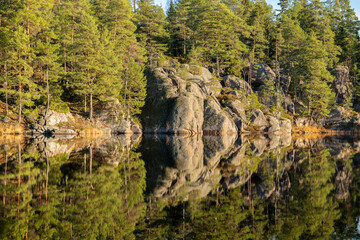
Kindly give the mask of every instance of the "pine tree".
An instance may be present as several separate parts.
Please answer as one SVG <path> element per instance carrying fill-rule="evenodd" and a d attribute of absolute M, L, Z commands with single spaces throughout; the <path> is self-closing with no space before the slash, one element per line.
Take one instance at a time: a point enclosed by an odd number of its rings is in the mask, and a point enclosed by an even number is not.
<path fill-rule="evenodd" d="M 241 42 L 236 34 L 236 29 L 232 22 L 236 21 L 236 16 L 230 11 L 226 5 L 217 1 L 199 1 L 197 6 L 194 9 L 192 15 L 196 15 L 193 18 L 195 28 L 194 29 L 194 36 L 192 40 L 194 45 L 193 50 L 200 51 L 202 58 L 207 64 L 215 69 L 218 76 L 226 70 L 232 72 L 236 69 L 232 69 L 229 67 L 242 65 L 242 57 L 247 47 Z"/>
<path fill-rule="evenodd" d="M 137 115 L 141 113 L 141 108 L 145 105 L 146 89 L 146 79 L 143 73 L 142 67 L 132 58 L 130 58 L 127 65 L 127 69 L 125 70 L 124 75 L 125 83 L 122 89 L 121 94 L 124 104 L 128 110 L 128 115 L 131 116 Z"/>
<path fill-rule="evenodd" d="M 329 84 L 333 79 L 333 77 L 327 68 L 328 64 L 327 53 L 326 49 L 321 41 L 317 39 L 315 34 L 311 32 L 301 49 L 302 52 L 300 62 L 300 67 L 303 72 L 301 78 L 302 83 L 300 87 L 302 94 L 302 98 L 308 107 L 307 113 L 312 116 L 320 115 L 325 116 L 329 114 L 329 110 L 334 101 L 335 97 L 329 85 Z"/>
<path fill-rule="evenodd" d="M 109 41 L 110 37 L 109 32 L 105 32 L 101 35 L 95 18 L 91 10 L 91 6 L 89 0 L 79 0 L 74 7 L 74 2 L 69 1 L 61 7 L 60 14 L 62 20 L 68 23 L 60 28 L 60 32 L 62 44 L 64 47 L 63 55 L 64 63 L 64 69 L 71 80 L 71 87 L 74 93 L 85 98 L 89 96 L 89 118 L 91 122 L 93 118 L 93 112 L 94 98 L 105 101 L 115 98 L 117 86 L 120 82 L 114 81 L 112 77 L 119 74 L 118 62 L 118 58 L 114 57 L 112 52 L 114 48 L 113 42 Z"/>
<path fill-rule="evenodd" d="M 147 52 L 148 63 L 150 66 L 154 66 L 158 64 L 164 56 L 164 52 L 167 50 L 168 34 L 165 29 L 166 22 L 165 19 L 165 15 L 161 7 L 154 4 L 152 0 L 138 0 L 138 8 L 136 11 L 137 32 L 140 43 L 144 46 Z"/>
<path fill-rule="evenodd" d="M 329 6 L 329 14 L 330 14 L 332 30 L 334 31 L 335 35 L 335 41 L 336 45 L 341 47 L 342 51 L 340 57 L 340 62 L 344 63 L 347 66 L 352 70 L 354 66 L 356 59 L 356 48 L 359 36 L 358 32 L 360 29 L 360 25 L 357 17 L 355 13 L 354 9 L 351 8 L 349 0 L 331 0 Z"/>

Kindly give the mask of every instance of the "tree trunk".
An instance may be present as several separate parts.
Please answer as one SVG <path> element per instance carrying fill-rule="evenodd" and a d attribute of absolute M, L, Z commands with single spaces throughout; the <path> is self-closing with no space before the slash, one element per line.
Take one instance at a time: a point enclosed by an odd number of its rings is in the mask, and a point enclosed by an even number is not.
<path fill-rule="evenodd" d="M 91 123 L 93 120 L 93 95 L 91 91 L 89 98 L 89 110 L 90 114 L 89 112 L 89 116 Z"/>
<path fill-rule="evenodd" d="M 90 145 L 89 152 L 89 168 L 90 176 L 92 173 L 92 167 L 93 153 L 92 145 Z"/>
<path fill-rule="evenodd" d="M 45 116 L 47 116 L 49 111 L 50 103 L 50 97 L 49 82 L 49 68 L 47 65 L 46 76 L 47 92 L 47 105 L 46 112 Z"/>
<path fill-rule="evenodd" d="M 19 87 L 19 109 L 18 118 L 18 122 L 21 123 L 22 109 L 22 87 L 21 74 L 21 70 L 20 72 L 19 76 L 20 74 Z"/>
<path fill-rule="evenodd" d="M 5 83 L 5 101 L 6 115 L 8 115 L 8 86 L 7 71 L 7 62 L 5 61 L 4 67 Z"/>
<path fill-rule="evenodd" d="M 87 110 L 87 106 L 86 95 L 84 97 L 84 111 L 86 115 Z"/>

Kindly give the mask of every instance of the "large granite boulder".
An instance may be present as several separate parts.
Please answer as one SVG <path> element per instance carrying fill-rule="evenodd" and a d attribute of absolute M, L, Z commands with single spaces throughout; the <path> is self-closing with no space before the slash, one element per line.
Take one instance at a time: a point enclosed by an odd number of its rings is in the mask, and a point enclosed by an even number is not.
<path fill-rule="evenodd" d="M 258 88 L 263 85 L 267 84 L 267 82 L 274 82 L 276 77 L 276 75 L 274 72 L 268 65 L 261 63 L 262 64 L 257 64 L 251 67 L 251 85 L 257 89 Z"/>
<path fill-rule="evenodd" d="M 75 122 L 73 121 L 75 120 L 71 113 L 62 113 L 51 110 L 49 110 L 45 118 L 45 125 L 48 126 L 55 126 L 61 123 Z"/>
<path fill-rule="evenodd" d="M 253 91 L 252 90 L 251 86 L 245 81 L 241 79 L 234 76 L 232 76 L 228 75 L 223 78 L 223 85 L 228 88 L 234 89 L 243 90 L 245 94 L 252 94 Z"/>
<path fill-rule="evenodd" d="M 237 133 L 237 128 L 234 122 L 231 118 L 226 112 L 222 110 L 220 105 L 218 101 L 217 100 L 210 97 L 205 101 L 204 122 L 204 126 L 203 130 L 205 134 L 211 134 L 220 135 L 232 133 Z"/>

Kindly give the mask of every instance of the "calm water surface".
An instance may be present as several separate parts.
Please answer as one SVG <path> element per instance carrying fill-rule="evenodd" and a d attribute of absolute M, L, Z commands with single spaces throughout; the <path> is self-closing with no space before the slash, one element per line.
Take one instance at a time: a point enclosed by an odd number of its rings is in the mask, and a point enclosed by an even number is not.
<path fill-rule="evenodd" d="M 293 139 L 289 136 L 269 136 L 185 137 L 122 136 L 95 140 L 87 139 L 73 140 L 37 139 L 22 141 L 0 140 L 0 239 L 360 239 L 360 140 L 347 137 L 328 137 L 321 139 Z"/>

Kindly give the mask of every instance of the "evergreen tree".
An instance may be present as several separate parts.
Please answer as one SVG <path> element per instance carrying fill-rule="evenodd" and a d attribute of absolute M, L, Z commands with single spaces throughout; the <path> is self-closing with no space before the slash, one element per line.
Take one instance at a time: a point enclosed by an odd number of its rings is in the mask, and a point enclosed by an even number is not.
<path fill-rule="evenodd" d="M 140 43 L 145 47 L 147 53 L 148 63 L 150 66 L 154 66 L 158 64 L 164 56 L 164 53 L 167 49 L 168 34 L 165 29 L 166 25 L 165 19 L 165 15 L 161 7 L 154 4 L 152 0 L 138 0 L 138 8 L 136 11 L 137 32 Z"/>
<path fill-rule="evenodd" d="M 349 0 L 331 0 L 329 6 L 329 13 L 330 15 L 332 28 L 335 34 L 335 41 L 336 45 L 341 47 L 342 51 L 340 57 L 340 62 L 345 64 L 347 66 L 352 70 L 356 61 L 356 48 L 359 36 L 358 32 L 360 28 L 359 22 L 354 10 L 351 8 Z"/>
<path fill-rule="evenodd" d="M 312 116 L 321 115 L 325 116 L 329 114 L 329 110 L 331 106 L 334 102 L 335 97 L 333 92 L 331 90 L 329 84 L 333 79 L 333 77 L 327 69 L 328 61 L 327 57 L 328 53 L 322 42 L 318 40 L 314 34 L 310 34 L 301 49 L 301 53 L 302 52 L 300 61 L 299 70 L 303 71 L 302 75 L 300 79 L 302 83 L 300 87 L 303 95 L 303 99 L 308 107 L 307 113 Z"/>
<path fill-rule="evenodd" d="M 193 37 L 194 46 L 193 51 L 195 50 L 200 51 L 203 61 L 215 69 L 218 76 L 223 72 L 227 71 L 231 72 L 235 72 L 235 68 L 231 69 L 230 66 L 241 66 L 243 63 L 242 57 L 247 47 L 241 42 L 236 34 L 237 29 L 233 26 L 232 22 L 236 21 L 236 16 L 230 11 L 226 5 L 217 1 L 199 1 L 196 12 L 191 13 L 197 15 L 196 26 L 194 30 L 194 39 Z"/>
<path fill-rule="evenodd" d="M 64 25 L 60 30 L 62 38 L 61 40 L 64 47 L 63 55 L 64 63 L 64 69 L 72 81 L 70 85 L 74 93 L 85 98 L 89 96 L 89 118 L 92 122 L 93 112 L 94 98 L 104 101 L 114 100 L 117 95 L 116 90 L 121 82 L 112 78 L 120 74 L 117 55 L 113 55 L 114 44 L 110 39 L 110 33 L 106 31 L 101 35 L 95 18 L 91 10 L 91 6 L 89 0 L 79 0 L 76 4 L 76 11 L 73 10 L 75 6 L 73 2 L 69 1 L 64 4 L 60 12 L 62 19 L 70 24 Z M 66 68 L 69 64 L 70 69 Z"/>

